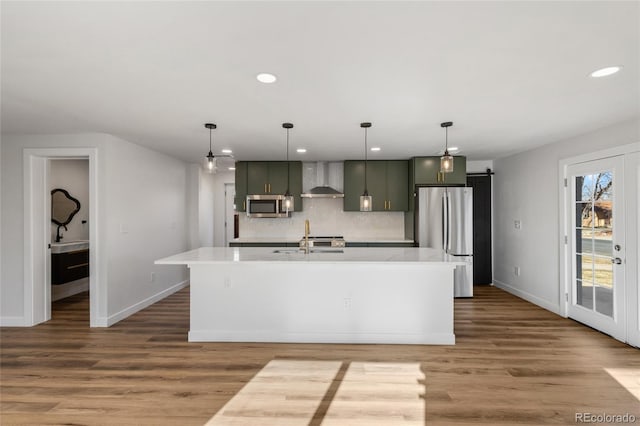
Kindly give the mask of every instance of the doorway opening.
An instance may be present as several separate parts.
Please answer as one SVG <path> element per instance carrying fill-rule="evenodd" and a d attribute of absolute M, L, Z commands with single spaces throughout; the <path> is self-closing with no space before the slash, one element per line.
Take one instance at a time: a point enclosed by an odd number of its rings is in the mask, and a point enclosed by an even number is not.
<path fill-rule="evenodd" d="M 50 257 L 51 267 L 51 303 L 66 300 L 66 303 L 57 303 L 56 309 L 52 309 L 52 318 L 65 312 L 66 309 L 73 309 L 77 316 L 89 318 L 89 273 L 90 269 L 89 254 L 90 233 L 89 228 L 89 161 L 85 158 L 75 158 L 71 159 L 49 159 L 48 164 L 47 188 L 51 195 L 50 222 L 50 237 L 49 242 L 51 249 Z M 72 296 L 77 296 L 73 299 L 82 300 L 85 303 L 70 305 L 67 299 Z"/>
<path fill-rule="evenodd" d="M 79 292 L 84 287 L 88 292 L 88 314 L 90 327 L 106 326 L 106 319 L 100 313 L 105 297 L 101 294 L 99 276 L 100 267 L 98 221 L 98 199 L 97 148 L 36 148 L 24 150 L 24 210 L 25 214 L 24 283 L 24 303 L 25 325 L 30 326 L 50 320 L 53 300 L 69 292 Z M 55 170 L 68 165 L 78 166 L 74 172 L 64 171 L 61 175 L 72 175 L 62 180 Z M 54 282 L 66 281 L 61 285 L 74 282 L 61 292 L 52 290 Z M 61 265 L 51 259 L 54 254 L 68 258 Z M 85 199 L 86 211 L 82 211 L 82 204 L 78 198 Z M 52 186 L 67 186 L 67 188 L 53 188 Z M 84 174 L 84 183 L 79 177 Z M 83 167 L 85 172 L 77 173 Z M 79 278 L 85 278 L 84 284 Z"/>

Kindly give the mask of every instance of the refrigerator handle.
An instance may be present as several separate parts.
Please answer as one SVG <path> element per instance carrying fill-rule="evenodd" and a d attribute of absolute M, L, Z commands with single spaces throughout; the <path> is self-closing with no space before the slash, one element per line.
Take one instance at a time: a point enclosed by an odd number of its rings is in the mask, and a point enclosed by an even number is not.
<path fill-rule="evenodd" d="M 451 198 L 447 190 L 446 193 L 446 206 L 447 204 L 446 213 L 447 213 L 446 220 L 447 243 L 446 250 L 447 254 L 451 252 L 452 220 Z"/>
<path fill-rule="evenodd" d="M 442 203 L 443 215 L 442 214 L 443 226 L 442 228 L 443 232 L 443 246 L 445 253 L 449 253 L 449 221 L 448 217 L 449 213 L 448 210 L 448 194 L 446 190 L 443 193 Z"/>

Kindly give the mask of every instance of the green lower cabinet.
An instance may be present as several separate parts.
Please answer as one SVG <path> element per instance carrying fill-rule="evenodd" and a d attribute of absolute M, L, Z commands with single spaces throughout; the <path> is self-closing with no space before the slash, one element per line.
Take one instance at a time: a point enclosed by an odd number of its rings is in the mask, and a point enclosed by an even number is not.
<path fill-rule="evenodd" d="M 346 247 L 353 248 L 351 247 L 364 248 L 400 248 L 415 247 L 415 244 L 412 242 L 399 243 L 379 242 L 346 242 Z"/>
<path fill-rule="evenodd" d="M 373 202 L 373 211 L 407 211 L 409 206 L 408 199 L 409 166 L 407 160 L 374 160 L 367 162 L 367 188 Z M 365 173 L 365 162 L 361 160 L 346 160 L 344 164 L 344 211 L 360 211 L 360 196 L 364 193 Z"/>

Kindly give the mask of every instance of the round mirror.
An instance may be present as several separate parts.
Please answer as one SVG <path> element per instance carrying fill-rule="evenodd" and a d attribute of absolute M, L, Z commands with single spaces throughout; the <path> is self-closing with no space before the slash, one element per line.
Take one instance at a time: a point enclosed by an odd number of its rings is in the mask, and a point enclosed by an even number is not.
<path fill-rule="evenodd" d="M 80 209 L 80 202 L 69 194 L 65 189 L 53 189 L 51 192 L 51 218 L 52 222 L 59 226 L 65 226 L 70 223 L 72 219 Z"/>

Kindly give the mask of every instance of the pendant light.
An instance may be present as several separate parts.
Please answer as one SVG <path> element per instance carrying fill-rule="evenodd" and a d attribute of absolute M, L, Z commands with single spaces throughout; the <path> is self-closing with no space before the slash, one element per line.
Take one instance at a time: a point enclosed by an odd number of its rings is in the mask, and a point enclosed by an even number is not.
<path fill-rule="evenodd" d="M 368 194 L 367 183 L 367 146 L 367 129 L 373 125 L 369 122 L 364 122 L 360 124 L 360 128 L 364 128 L 364 152 L 365 156 L 364 191 L 360 198 L 360 211 L 367 212 L 372 210 L 372 196 Z"/>
<path fill-rule="evenodd" d="M 449 154 L 448 149 L 448 128 L 452 126 L 454 122 L 444 122 L 440 125 L 445 128 L 445 148 L 444 155 L 441 157 L 440 170 L 441 173 L 449 173 L 453 172 L 454 162 L 453 156 Z"/>
<path fill-rule="evenodd" d="M 289 186 L 290 178 L 289 148 L 289 130 L 294 127 L 292 123 L 283 123 L 282 127 L 286 129 L 286 150 L 287 172 L 287 187 L 286 191 L 284 195 L 283 204 L 283 209 L 286 214 L 294 210 L 294 199 L 293 195 L 291 195 Z"/>
<path fill-rule="evenodd" d="M 216 124 L 212 123 L 205 123 L 204 126 L 209 129 L 210 137 L 210 150 L 206 156 L 205 169 L 208 173 L 214 173 L 216 169 L 216 159 L 212 152 L 212 130 L 217 128 Z"/>

